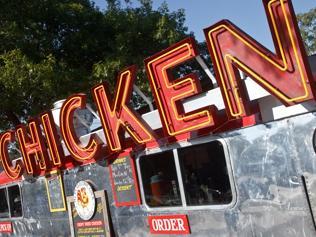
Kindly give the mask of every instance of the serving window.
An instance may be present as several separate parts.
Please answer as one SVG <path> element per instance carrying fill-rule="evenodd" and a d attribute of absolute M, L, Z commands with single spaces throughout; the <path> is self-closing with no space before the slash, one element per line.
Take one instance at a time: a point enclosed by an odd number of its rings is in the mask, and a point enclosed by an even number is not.
<path fill-rule="evenodd" d="M 3 188 L 0 189 L 0 218 L 13 218 L 22 217 L 22 205 L 20 187 L 17 185 L 7 187 Z"/>
<path fill-rule="evenodd" d="M 216 140 L 211 142 L 166 151 L 154 154 L 139 157 L 139 166 L 141 183 L 143 188 L 144 199 L 147 205 L 152 208 L 161 207 L 197 206 L 216 205 L 226 205 L 231 203 L 233 199 L 231 183 L 228 170 L 224 147 L 220 141 Z"/>
<path fill-rule="evenodd" d="M 179 184 L 175 164 L 173 153 L 171 150 L 164 152 L 143 157 L 140 160 L 141 171 L 143 180 L 143 186 L 147 205 L 151 207 L 172 206 L 182 206 L 180 195 Z"/>

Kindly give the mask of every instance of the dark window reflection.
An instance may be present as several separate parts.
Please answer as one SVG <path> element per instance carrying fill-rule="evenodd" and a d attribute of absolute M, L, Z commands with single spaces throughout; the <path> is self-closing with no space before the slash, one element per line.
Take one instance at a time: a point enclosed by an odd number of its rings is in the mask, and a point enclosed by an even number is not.
<path fill-rule="evenodd" d="M 178 206 L 182 205 L 180 195 L 179 187 L 175 165 L 172 151 L 167 151 L 161 153 L 140 157 L 140 166 L 142 177 L 145 196 L 146 202 L 149 206 L 153 207 L 172 206 Z"/>
<path fill-rule="evenodd" d="M 178 154 L 181 167 L 181 170 L 185 193 L 187 205 L 214 205 L 227 204 L 232 201 L 232 194 L 227 170 L 225 157 L 223 148 L 221 143 L 217 141 L 213 142 L 184 148 L 178 150 Z"/>
<path fill-rule="evenodd" d="M 9 218 L 9 210 L 7 200 L 6 189 L 0 189 L 0 218 Z"/>
<path fill-rule="evenodd" d="M 8 194 L 9 194 L 11 217 L 21 217 L 22 215 L 22 205 L 21 201 L 20 190 L 18 185 L 16 185 L 14 186 L 8 187 Z"/>

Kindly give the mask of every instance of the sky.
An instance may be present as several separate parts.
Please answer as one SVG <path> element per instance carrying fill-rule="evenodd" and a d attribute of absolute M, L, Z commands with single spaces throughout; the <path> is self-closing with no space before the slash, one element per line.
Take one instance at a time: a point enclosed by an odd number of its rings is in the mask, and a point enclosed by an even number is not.
<path fill-rule="evenodd" d="M 240 28 L 269 49 L 274 49 L 272 39 L 262 3 L 262 0 L 221 0 L 217 1 L 213 0 L 166 0 L 170 10 L 174 11 L 181 8 L 185 9 L 186 20 L 185 24 L 188 28 L 188 32 L 193 32 L 197 41 L 204 41 L 203 29 L 206 28 L 223 19 L 227 19 L 231 21 Z M 316 7 L 316 0 L 292 0 L 294 7 L 296 13 L 302 13 L 306 12 L 312 8 Z M 104 0 L 93 0 L 100 9 L 104 9 L 106 5 Z M 157 9 L 164 0 L 153 0 L 154 9 Z M 136 6 L 137 1 L 133 0 L 132 6 Z"/>

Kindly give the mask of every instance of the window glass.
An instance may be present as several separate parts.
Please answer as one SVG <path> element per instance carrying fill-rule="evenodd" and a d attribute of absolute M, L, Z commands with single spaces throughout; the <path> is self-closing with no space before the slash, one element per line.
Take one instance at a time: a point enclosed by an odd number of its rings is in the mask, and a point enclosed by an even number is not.
<path fill-rule="evenodd" d="M 214 142 L 192 146 L 180 149 L 178 149 L 178 155 L 181 168 L 182 177 L 187 205 L 189 206 L 196 205 L 216 205 L 227 204 L 232 201 L 232 195 L 224 151 L 222 144 L 218 141 L 212 141 Z"/>
<path fill-rule="evenodd" d="M 6 189 L 0 189 L 0 218 L 9 218 L 9 211 L 8 204 L 7 200 Z"/>
<path fill-rule="evenodd" d="M 140 157 L 140 168 L 142 176 L 143 185 L 146 202 L 150 207 L 175 206 L 182 206 L 177 175 L 174 159 L 173 152 L 171 151 L 167 151 L 161 153 Z"/>
<path fill-rule="evenodd" d="M 20 189 L 18 185 L 13 185 L 15 186 L 8 187 L 8 192 L 10 203 L 10 209 L 11 217 L 21 217 L 22 215 L 22 205 L 21 200 Z"/>

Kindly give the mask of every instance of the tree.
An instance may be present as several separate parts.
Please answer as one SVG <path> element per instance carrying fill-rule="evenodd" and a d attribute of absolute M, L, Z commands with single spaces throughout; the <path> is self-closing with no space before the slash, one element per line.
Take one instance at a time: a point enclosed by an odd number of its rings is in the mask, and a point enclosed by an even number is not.
<path fill-rule="evenodd" d="M 140 7 L 133 8 L 126 2 L 128 6 L 122 7 L 120 0 L 107 0 L 108 7 L 103 13 L 88 0 L 18 0 L 12 1 L 0 0 L 0 89 L 1 93 L 0 114 L 0 131 L 11 128 L 44 110 L 50 109 L 53 102 L 77 92 L 88 92 L 92 85 L 107 80 L 111 86 L 115 84 L 117 72 L 132 64 L 137 64 L 139 68 L 138 72 L 139 84 L 141 88 L 148 92 L 148 85 L 144 82 L 145 74 L 143 59 L 161 50 L 185 37 L 187 30 L 184 26 L 184 11 L 170 12 L 165 3 L 157 10 L 153 10 L 151 0 L 140 0 Z"/>
<path fill-rule="evenodd" d="M 32 61 L 19 50 L 12 50 L 0 55 L 1 66 L 0 67 L 0 91 L 1 95 L 0 112 L 0 128 L 14 127 L 20 123 L 26 121 L 30 116 L 35 115 L 50 107 L 52 102 L 58 98 L 59 98 L 59 94 L 66 94 L 68 90 L 67 88 L 73 84 L 72 80 L 75 75 L 74 71 L 69 73 L 63 64 L 57 64 L 55 59 L 51 54 L 39 62 Z"/>
<path fill-rule="evenodd" d="M 166 4 L 164 4 L 156 11 L 152 9 L 152 1 L 148 0 L 140 0 L 141 7 L 137 8 L 121 8 L 118 1 L 112 0 L 108 1 L 110 10 L 105 12 L 106 21 L 112 26 L 116 36 L 112 40 L 112 45 L 116 45 L 114 53 L 94 65 L 93 75 L 96 81 L 100 81 L 105 77 L 115 77 L 117 71 L 121 70 L 128 65 L 135 64 L 139 66 L 137 83 L 144 92 L 150 94 L 148 85 L 145 81 L 145 72 L 143 62 L 144 58 L 148 57 L 178 41 L 184 38 L 187 30 L 184 26 L 185 17 L 183 9 L 176 12 L 170 12 Z"/>
<path fill-rule="evenodd" d="M 304 41 L 306 50 L 309 55 L 314 54 L 316 53 L 316 8 L 312 9 L 306 13 L 300 14 L 297 15 L 298 22 L 303 40 Z"/>

